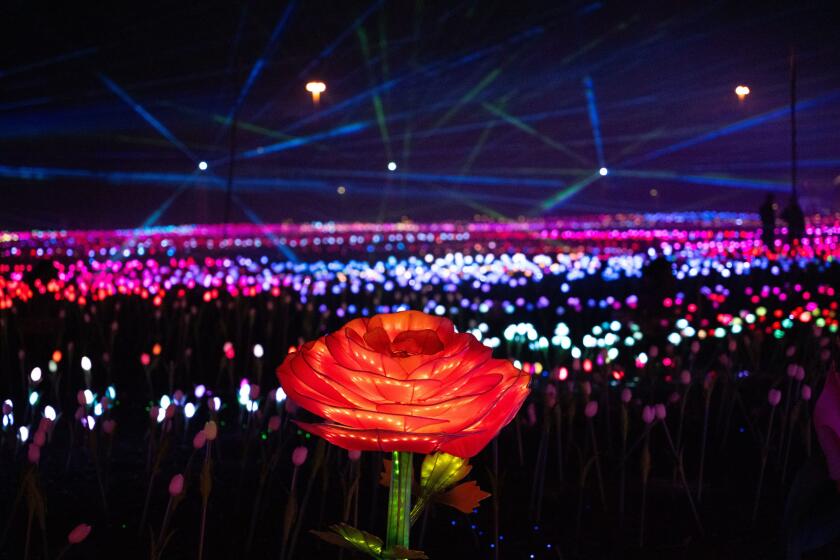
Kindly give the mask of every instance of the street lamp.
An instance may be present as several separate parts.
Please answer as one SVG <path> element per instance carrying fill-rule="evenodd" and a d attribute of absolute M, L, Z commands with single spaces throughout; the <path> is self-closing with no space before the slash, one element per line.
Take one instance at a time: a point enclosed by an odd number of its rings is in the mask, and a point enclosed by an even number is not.
<path fill-rule="evenodd" d="M 746 96 L 750 94 L 750 89 L 748 86 L 741 84 L 736 87 L 734 91 L 738 98 L 741 103 L 745 100 Z"/>
<path fill-rule="evenodd" d="M 318 106 L 320 100 L 320 96 L 326 89 L 325 83 L 318 81 L 307 82 L 305 88 L 307 92 L 311 93 L 314 105 Z"/>

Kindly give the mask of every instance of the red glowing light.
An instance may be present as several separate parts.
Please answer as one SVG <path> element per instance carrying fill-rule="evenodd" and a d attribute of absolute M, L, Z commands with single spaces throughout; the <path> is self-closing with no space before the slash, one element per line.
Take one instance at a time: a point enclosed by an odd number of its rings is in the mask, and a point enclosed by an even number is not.
<path fill-rule="evenodd" d="M 564 366 L 565 367 L 560 367 L 558 371 L 557 376 L 560 381 L 564 381 L 568 378 L 569 374 L 569 373 L 568 369 Z"/>
<path fill-rule="evenodd" d="M 529 377 L 507 360 L 493 360 L 491 350 L 469 333 L 456 333 L 450 320 L 414 311 L 406 311 L 352 320 L 339 331 L 302 345 L 298 351 L 288 355 L 276 373 L 287 395 L 304 408 L 329 421 L 321 424 L 298 423 L 301 427 L 340 447 L 351 450 L 402 451 L 429 453 L 439 450 L 462 457 L 473 457 L 514 417 L 528 393 Z"/>

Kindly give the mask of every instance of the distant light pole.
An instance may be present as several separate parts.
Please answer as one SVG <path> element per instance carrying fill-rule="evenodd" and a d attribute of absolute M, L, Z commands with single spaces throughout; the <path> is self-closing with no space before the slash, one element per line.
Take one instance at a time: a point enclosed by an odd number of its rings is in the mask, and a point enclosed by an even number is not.
<path fill-rule="evenodd" d="M 323 93 L 326 89 L 325 83 L 318 81 L 307 82 L 305 88 L 310 94 L 311 92 L 313 104 L 317 107 L 319 105 L 321 93 Z"/>
<path fill-rule="evenodd" d="M 734 91 L 740 102 L 743 102 L 748 95 L 749 95 L 751 91 L 749 87 L 745 85 L 741 84 L 736 87 Z"/>

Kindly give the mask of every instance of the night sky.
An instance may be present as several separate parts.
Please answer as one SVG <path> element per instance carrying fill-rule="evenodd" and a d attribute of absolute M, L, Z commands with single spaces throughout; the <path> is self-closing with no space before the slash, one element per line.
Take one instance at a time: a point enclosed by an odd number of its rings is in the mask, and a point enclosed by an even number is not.
<path fill-rule="evenodd" d="M 162 2 L 35 5 L 20 1 L 3 3 L 0 16 L 0 228 L 91 228 L 229 221 L 463 219 L 629 211 L 754 210 L 769 190 L 784 204 L 790 190 L 790 52 L 795 47 L 798 79 L 799 189 L 806 212 L 837 210 L 840 200 L 840 20 L 829 2 L 677 2 L 332 1 L 292 2 Z M 317 108 L 304 87 L 308 81 L 323 81 L 327 88 Z M 752 92 L 740 102 L 733 88 L 746 84 Z"/>

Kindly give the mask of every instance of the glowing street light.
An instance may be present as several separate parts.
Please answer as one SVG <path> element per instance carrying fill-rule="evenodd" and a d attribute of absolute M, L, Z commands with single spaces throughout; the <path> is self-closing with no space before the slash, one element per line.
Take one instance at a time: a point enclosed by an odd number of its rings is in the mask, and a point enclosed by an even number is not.
<path fill-rule="evenodd" d="M 208 165 L 206 161 L 200 161 L 198 164 L 198 169 L 201 171 L 205 171 L 208 169 Z"/>
<path fill-rule="evenodd" d="M 312 96 L 313 103 L 317 106 L 320 100 L 320 96 L 326 89 L 325 83 L 318 81 L 314 81 L 312 82 L 308 82 L 305 87 L 306 91 L 310 92 Z"/>
<path fill-rule="evenodd" d="M 746 96 L 750 94 L 750 89 L 748 86 L 741 84 L 736 87 L 734 91 L 740 101 L 742 102 L 745 100 Z"/>
<path fill-rule="evenodd" d="M 601 167 L 599 170 L 599 174 L 602 176 L 607 176 L 608 174 L 608 169 L 605 167 Z"/>
<path fill-rule="evenodd" d="M 396 171 L 397 167 L 397 166 L 396 162 L 392 161 L 387 164 L 387 169 L 390 171 Z"/>

